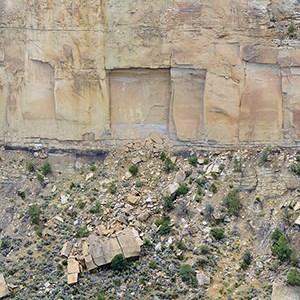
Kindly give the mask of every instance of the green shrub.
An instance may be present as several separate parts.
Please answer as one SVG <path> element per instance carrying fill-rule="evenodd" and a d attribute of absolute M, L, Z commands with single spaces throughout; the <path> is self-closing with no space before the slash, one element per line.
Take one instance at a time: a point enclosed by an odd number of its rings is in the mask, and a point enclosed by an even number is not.
<path fill-rule="evenodd" d="M 299 262 L 299 256 L 297 251 L 293 249 L 292 248 L 292 252 L 290 257 L 290 261 L 292 265 L 292 266 L 297 267 Z"/>
<path fill-rule="evenodd" d="M 38 173 L 37 175 L 37 179 L 43 187 L 45 185 L 44 176 L 42 174 Z"/>
<path fill-rule="evenodd" d="M 278 258 L 281 261 L 289 260 L 291 256 L 293 251 L 289 246 L 287 236 L 277 228 L 276 228 L 272 234 L 271 237 L 272 243 L 273 241 L 272 248 L 272 254 Z"/>
<path fill-rule="evenodd" d="M 43 225 L 39 225 L 36 229 L 35 231 L 38 236 L 41 237 L 42 237 L 43 229 L 44 231 L 44 226 Z"/>
<path fill-rule="evenodd" d="M 52 173 L 52 169 L 50 164 L 47 160 L 42 166 L 41 171 L 42 169 L 42 174 L 45 176 L 51 173 Z"/>
<path fill-rule="evenodd" d="M 24 191 L 20 191 L 20 189 L 17 193 L 17 195 L 23 199 L 24 200 L 26 196 L 25 197 L 25 192 Z"/>
<path fill-rule="evenodd" d="M 96 170 L 96 166 L 95 165 L 91 165 L 89 169 L 92 173 L 93 172 Z"/>
<path fill-rule="evenodd" d="M 111 182 L 108 188 L 108 189 L 111 195 L 112 194 L 116 194 L 117 190 L 117 186 L 115 182 L 113 182 L 115 181 Z"/>
<path fill-rule="evenodd" d="M 189 189 L 186 184 L 182 183 L 181 182 L 176 192 L 176 194 L 177 196 L 184 195 L 188 193 Z"/>
<path fill-rule="evenodd" d="M 289 260 L 292 253 L 292 249 L 290 248 L 289 247 L 287 237 L 284 235 L 282 235 L 277 242 L 274 243 L 272 247 L 272 254 L 278 258 L 281 261 Z"/>
<path fill-rule="evenodd" d="M 136 165 L 131 165 L 129 169 L 129 172 L 134 176 L 136 176 L 138 172 L 138 166 Z"/>
<path fill-rule="evenodd" d="M 169 216 L 164 216 L 160 219 L 157 219 L 155 223 L 158 226 L 160 226 L 158 232 L 161 234 L 166 234 L 170 232 L 171 228 L 170 222 L 171 220 Z"/>
<path fill-rule="evenodd" d="M 90 234 L 89 233 L 87 226 L 85 225 L 86 226 L 82 226 L 78 231 L 76 235 L 76 237 L 81 238 L 86 237 Z"/>
<path fill-rule="evenodd" d="M 210 249 L 209 246 L 205 245 L 201 245 L 200 247 L 200 251 L 203 255 L 208 254 L 210 253 Z"/>
<path fill-rule="evenodd" d="M 135 183 L 135 185 L 137 188 L 141 188 L 143 186 L 143 182 L 141 180 L 137 180 Z"/>
<path fill-rule="evenodd" d="M 297 29 L 295 25 L 296 24 L 291 23 L 291 25 L 290 23 L 287 30 L 288 36 L 292 38 L 297 36 Z"/>
<path fill-rule="evenodd" d="M 160 153 L 160 158 L 162 161 L 166 161 L 165 160 L 167 157 L 166 153 L 164 151 Z"/>
<path fill-rule="evenodd" d="M 216 193 L 217 193 L 217 189 L 218 191 L 216 184 L 214 183 L 212 183 L 209 189 L 211 192 Z"/>
<path fill-rule="evenodd" d="M 83 200 L 79 200 L 77 204 L 80 209 L 83 209 L 84 208 L 86 204 Z"/>
<path fill-rule="evenodd" d="M 296 175 L 300 175 L 300 162 L 297 161 L 297 162 L 292 163 L 290 167 L 291 167 L 292 172 L 296 174 Z"/>
<path fill-rule="evenodd" d="M 28 210 L 28 214 L 30 219 L 31 224 L 35 224 L 35 225 L 39 224 L 40 220 L 40 216 L 41 212 L 40 208 L 36 205 L 31 205 L 33 206 L 30 206 Z"/>
<path fill-rule="evenodd" d="M 271 237 L 271 241 L 272 239 L 273 243 L 277 242 L 282 235 L 284 235 L 282 231 L 278 228 L 276 228 L 272 234 Z"/>
<path fill-rule="evenodd" d="M 10 247 L 10 238 L 7 236 L 3 237 L 0 241 L 0 249 L 1 251 L 6 249 Z"/>
<path fill-rule="evenodd" d="M 217 227 L 213 227 L 211 230 L 211 234 L 216 240 L 220 240 L 224 238 L 225 234 L 224 235 L 225 231 L 223 228 Z"/>
<path fill-rule="evenodd" d="M 300 286 L 300 275 L 299 271 L 295 268 L 294 268 L 290 270 L 287 276 L 287 283 L 292 286 Z"/>
<path fill-rule="evenodd" d="M 92 213 L 96 214 L 97 213 L 101 213 L 102 211 L 101 205 L 100 203 L 96 203 L 95 205 L 90 208 L 89 212 Z"/>
<path fill-rule="evenodd" d="M 163 170 L 167 173 L 169 173 L 176 168 L 176 164 L 172 162 L 170 158 L 166 157 L 166 159 L 164 161 L 164 166 Z"/>
<path fill-rule="evenodd" d="M 205 158 L 203 162 L 204 166 L 205 165 L 209 164 L 210 160 L 207 158 Z"/>
<path fill-rule="evenodd" d="M 264 164 L 268 161 L 269 157 L 272 152 L 272 148 L 269 146 L 265 148 L 264 148 L 261 153 L 260 161 L 263 165 Z"/>
<path fill-rule="evenodd" d="M 242 158 L 238 157 L 239 158 L 234 158 L 234 163 L 233 172 L 242 172 L 243 160 Z"/>
<path fill-rule="evenodd" d="M 223 201 L 223 205 L 226 207 L 229 214 L 232 215 L 238 216 L 241 206 L 240 197 L 239 199 L 239 194 L 238 190 L 234 188 L 229 192 Z"/>
<path fill-rule="evenodd" d="M 204 256 L 202 257 L 198 259 L 197 258 L 196 265 L 197 266 L 202 268 L 205 267 L 207 265 L 209 265 L 209 261 L 207 257 Z"/>
<path fill-rule="evenodd" d="M 157 263 L 154 261 L 150 261 L 149 263 L 149 267 L 150 269 L 154 269 L 157 268 Z"/>
<path fill-rule="evenodd" d="M 188 160 L 189 164 L 193 166 L 197 166 L 198 162 L 198 160 L 196 156 L 195 156 L 188 158 Z"/>
<path fill-rule="evenodd" d="M 251 253 L 248 249 L 243 255 L 242 257 L 241 268 L 244 270 L 246 270 L 251 263 L 252 257 L 251 258 Z"/>
<path fill-rule="evenodd" d="M 129 266 L 129 263 L 123 255 L 124 254 L 118 254 L 112 259 L 111 263 L 111 267 L 113 270 L 121 272 L 126 270 Z"/>
<path fill-rule="evenodd" d="M 169 196 L 165 196 L 164 198 L 164 202 L 163 207 L 165 211 L 169 212 L 173 210 L 174 208 L 173 199 Z"/>
<path fill-rule="evenodd" d="M 194 269 L 188 264 L 184 264 L 180 269 L 179 274 L 182 280 L 183 281 L 193 286 L 197 286 L 197 282 L 196 273 Z"/>
<path fill-rule="evenodd" d="M 30 161 L 27 165 L 27 170 L 30 172 L 34 172 L 35 170 L 34 164 L 31 162 Z"/>
<path fill-rule="evenodd" d="M 105 292 L 104 291 L 100 291 L 97 295 L 97 300 L 106 300 Z"/>

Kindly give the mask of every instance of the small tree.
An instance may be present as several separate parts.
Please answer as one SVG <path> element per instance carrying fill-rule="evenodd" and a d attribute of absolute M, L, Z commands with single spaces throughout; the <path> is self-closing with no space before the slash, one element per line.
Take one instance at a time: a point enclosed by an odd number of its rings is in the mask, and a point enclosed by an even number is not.
<path fill-rule="evenodd" d="M 276 228 L 272 234 L 271 237 L 272 242 L 273 240 L 272 249 L 272 254 L 278 258 L 281 261 L 289 260 L 291 255 L 293 251 L 289 246 L 287 236 L 281 231 L 277 228 Z"/>

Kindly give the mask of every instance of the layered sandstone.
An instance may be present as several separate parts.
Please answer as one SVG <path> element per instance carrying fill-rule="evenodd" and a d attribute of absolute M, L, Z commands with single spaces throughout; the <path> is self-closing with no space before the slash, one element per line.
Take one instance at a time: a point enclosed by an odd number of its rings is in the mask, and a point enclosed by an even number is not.
<path fill-rule="evenodd" d="M 263 143 L 294 144 L 300 141 L 300 87 L 300 45 L 296 35 L 287 32 L 290 25 L 299 25 L 300 7 L 298 1 L 260 0 L 157 0 L 153 1 L 81 0 L 2 0 L 0 7 L 0 143 L 17 145 L 39 143 L 77 146 L 101 141 L 143 139 L 154 131 L 175 141 L 216 144 Z"/>

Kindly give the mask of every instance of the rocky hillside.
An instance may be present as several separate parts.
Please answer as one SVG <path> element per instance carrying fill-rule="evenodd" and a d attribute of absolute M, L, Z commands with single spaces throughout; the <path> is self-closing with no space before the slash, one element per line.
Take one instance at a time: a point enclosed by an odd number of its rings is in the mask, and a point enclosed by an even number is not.
<path fill-rule="evenodd" d="M 215 150 L 200 148 L 176 148 L 165 144 L 158 138 L 151 138 L 142 143 L 132 143 L 117 149 L 110 149 L 105 153 L 60 153 L 37 150 L 27 151 L 1 149 L 0 154 L 0 250 L 0 297 L 6 295 L 12 299 L 236 299 L 299 299 L 299 272 L 300 180 L 300 164 L 297 150 L 267 147 L 263 149 L 252 148 L 240 150 Z"/>

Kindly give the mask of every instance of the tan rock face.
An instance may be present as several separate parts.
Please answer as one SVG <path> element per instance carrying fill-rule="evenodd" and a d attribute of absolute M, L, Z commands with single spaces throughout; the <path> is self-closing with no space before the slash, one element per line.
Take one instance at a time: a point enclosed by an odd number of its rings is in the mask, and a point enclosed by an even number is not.
<path fill-rule="evenodd" d="M 40 1 L 2 0 L 0 4 L 1 15 L 0 26 L 0 143 L 11 143 L 17 145 L 40 143 L 56 146 L 89 147 L 99 141 L 143 139 L 154 131 L 175 141 L 228 144 L 274 142 L 280 144 L 292 144 L 299 142 L 300 110 L 298 103 L 300 70 L 300 43 L 288 35 L 287 28 L 291 23 L 297 24 L 296 18 L 300 11 L 297 1 L 238 0 L 170 1 L 165 0 L 145 1 L 90 0 L 74 1 Z"/>
<path fill-rule="evenodd" d="M 5 280 L 3 275 L 1 273 L 0 275 L 0 299 L 1 299 L 9 295 L 9 291 Z"/>

